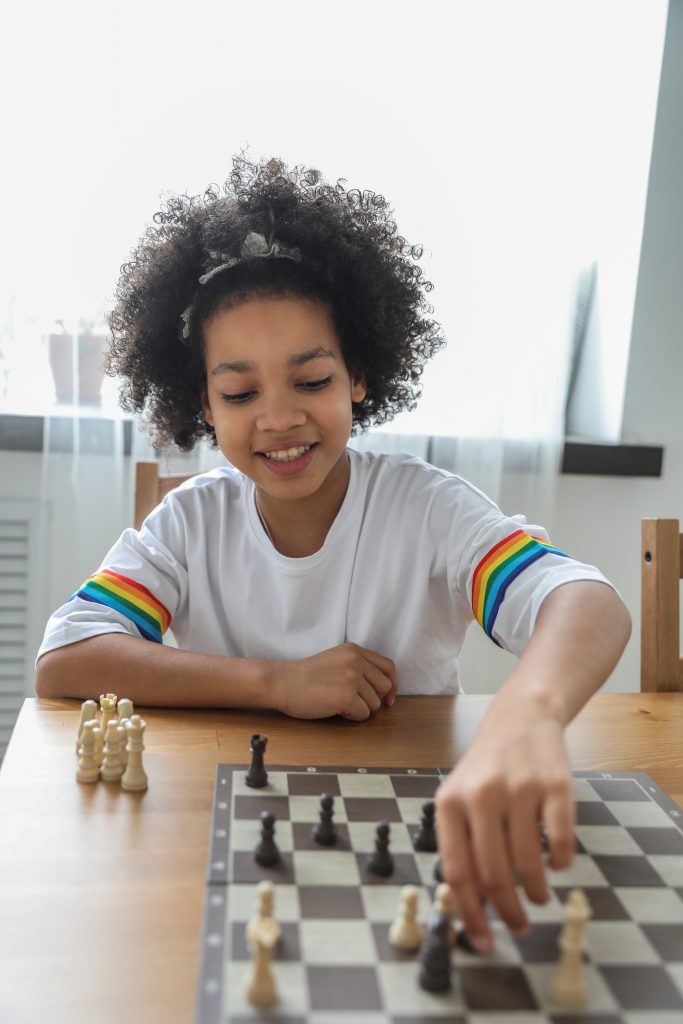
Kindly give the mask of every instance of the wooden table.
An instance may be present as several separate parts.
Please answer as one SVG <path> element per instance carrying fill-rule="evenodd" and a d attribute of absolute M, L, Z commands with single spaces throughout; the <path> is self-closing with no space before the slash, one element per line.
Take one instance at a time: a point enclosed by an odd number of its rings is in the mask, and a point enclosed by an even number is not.
<path fill-rule="evenodd" d="M 217 762 L 248 762 L 250 734 L 263 731 L 269 735 L 268 757 L 281 763 L 314 764 L 433 766 L 454 762 L 469 745 L 490 697 L 405 697 L 363 725 L 344 721 L 302 722 L 266 713 L 144 709 L 147 724 L 145 764 L 151 784 L 146 794 L 127 794 L 114 784 L 79 785 L 74 779 L 78 702 L 29 699 L 25 702 L 0 774 L 0 1020 L 5 1024 L 121 1024 L 187 1024 L 193 1016 L 214 772 Z M 606 694 L 595 697 L 568 729 L 568 744 L 573 768 L 645 771 L 683 807 L 683 694 Z"/>

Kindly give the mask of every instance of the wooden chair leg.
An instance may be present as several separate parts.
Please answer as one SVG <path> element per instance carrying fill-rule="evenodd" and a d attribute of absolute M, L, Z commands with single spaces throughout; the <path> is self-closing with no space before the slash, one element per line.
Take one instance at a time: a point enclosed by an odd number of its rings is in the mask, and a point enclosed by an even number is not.
<path fill-rule="evenodd" d="M 678 520 L 658 519 L 643 519 L 642 524 L 641 603 L 641 692 L 667 691 L 675 692 L 680 689 L 681 670 L 679 627 L 680 554 L 681 544 Z"/>

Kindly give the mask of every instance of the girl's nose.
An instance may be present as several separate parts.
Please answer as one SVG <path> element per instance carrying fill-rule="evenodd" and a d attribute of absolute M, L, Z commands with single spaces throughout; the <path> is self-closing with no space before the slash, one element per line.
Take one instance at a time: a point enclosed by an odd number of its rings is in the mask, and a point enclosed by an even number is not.
<path fill-rule="evenodd" d="M 273 396 L 263 400 L 256 421 L 256 425 L 259 430 L 268 431 L 284 432 L 304 424 L 306 420 L 305 412 L 298 405 L 294 396 Z"/>

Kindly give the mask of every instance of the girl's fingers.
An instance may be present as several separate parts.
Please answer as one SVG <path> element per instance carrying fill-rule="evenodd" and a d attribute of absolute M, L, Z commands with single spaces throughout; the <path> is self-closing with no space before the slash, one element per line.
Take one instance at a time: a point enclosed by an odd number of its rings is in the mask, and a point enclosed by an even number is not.
<path fill-rule="evenodd" d="M 437 818 L 438 844 L 443 878 L 451 887 L 456 905 L 467 936 L 480 952 L 487 952 L 492 948 L 493 942 L 490 924 L 485 913 L 480 894 L 481 888 L 476 869 L 465 819 L 458 805 L 447 796 L 437 801 Z"/>
<path fill-rule="evenodd" d="M 524 932 L 528 927 L 528 921 L 515 887 L 515 881 L 511 868 L 511 859 L 502 808 L 496 805 L 490 806 L 484 803 L 471 814 L 470 824 L 473 850 L 477 868 L 484 890 L 496 907 L 501 917 L 511 931 L 518 933 Z"/>
<path fill-rule="evenodd" d="M 535 792 L 528 792 L 519 797 L 516 802 L 508 821 L 508 832 L 513 871 L 517 881 L 523 888 L 529 899 L 536 903 L 545 903 L 550 897 L 543 864 L 538 824 L 539 810 L 539 794 Z"/>
<path fill-rule="evenodd" d="M 542 819 L 545 824 L 548 837 L 550 867 L 557 870 L 569 867 L 574 855 L 576 844 L 574 831 L 575 825 L 575 805 L 570 777 L 555 780 L 548 788 L 542 808 Z"/>

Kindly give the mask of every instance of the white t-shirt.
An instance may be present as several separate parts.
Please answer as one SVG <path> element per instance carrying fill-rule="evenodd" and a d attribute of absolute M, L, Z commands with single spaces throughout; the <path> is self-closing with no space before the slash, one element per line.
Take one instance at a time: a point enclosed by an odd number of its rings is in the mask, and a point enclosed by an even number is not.
<path fill-rule="evenodd" d="M 400 693 L 451 694 L 459 691 L 458 660 L 467 627 L 475 618 L 497 644 L 518 656 L 526 648 L 542 600 L 556 587 L 571 580 L 607 581 L 595 567 L 579 563 L 549 545 L 545 532 L 519 516 L 507 517 L 485 495 L 464 480 L 411 456 L 350 451 L 350 481 L 343 503 L 320 551 L 303 558 L 285 557 L 273 547 L 256 514 L 253 481 L 229 466 L 196 476 L 165 497 L 137 531 L 128 528 L 107 555 L 98 571 L 50 618 L 38 657 L 50 650 L 103 633 L 122 632 L 160 642 L 169 625 L 179 647 L 200 653 L 269 660 L 294 660 L 351 641 L 391 658 L 396 664 Z"/>

